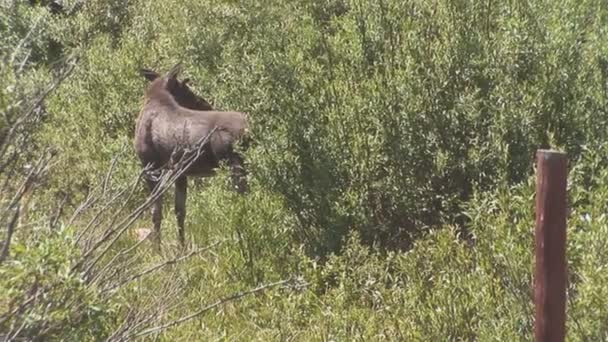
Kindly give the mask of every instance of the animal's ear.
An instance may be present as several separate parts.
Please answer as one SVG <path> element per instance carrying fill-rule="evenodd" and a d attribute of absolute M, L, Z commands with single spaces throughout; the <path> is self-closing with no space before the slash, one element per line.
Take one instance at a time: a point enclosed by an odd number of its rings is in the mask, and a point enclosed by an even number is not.
<path fill-rule="evenodd" d="M 177 75 L 181 72 L 182 67 L 181 63 L 182 62 L 178 63 L 168 72 L 167 77 L 170 79 L 176 79 Z"/>
<path fill-rule="evenodd" d="M 161 76 L 156 72 L 152 70 L 144 68 L 141 68 L 139 71 L 140 75 L 144 77 L 149 81 L 151 82 L 155 80 L 157 78 Z"/>

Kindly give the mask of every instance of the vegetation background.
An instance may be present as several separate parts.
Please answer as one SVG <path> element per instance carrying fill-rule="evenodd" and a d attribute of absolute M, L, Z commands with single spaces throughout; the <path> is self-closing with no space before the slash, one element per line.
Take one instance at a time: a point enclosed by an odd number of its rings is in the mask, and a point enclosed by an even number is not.
<path fill-rule="evenodd" d="M 460 340 L 505 341 L 531 340 L 533 327 L 532 278 L 534 154 L 539 147 L 565 150 L 570 157 L 568 243 L 569 278 L 567 332 L 569 341 L 608 340 L 608 3 L 600 0 L 479 1 L 473 0 L 212 0 L 147 1 L 143 0 L 4 0 L 0 5 L 0 205 L 0 334 L 43 340 L 119 340 L 149 336 L 165 340 Z M 134 231 L 151 226 L 143 184 L 137 182 L 140 169 L 132 147 L 134 126 L 147 83 L 137 72 L 141 66 L 164 72 L 181 61 L 194 89 L 219 109 L 249 112 L 254 145 L 246 152 L 252 192 L 242 198 L 229 190 L 226 170 L 213 179 L 191 181 L 187 217 L 188 251 L 178 249 L 171 204 L 166 199 L 163 252 L 136 238 Z"/>

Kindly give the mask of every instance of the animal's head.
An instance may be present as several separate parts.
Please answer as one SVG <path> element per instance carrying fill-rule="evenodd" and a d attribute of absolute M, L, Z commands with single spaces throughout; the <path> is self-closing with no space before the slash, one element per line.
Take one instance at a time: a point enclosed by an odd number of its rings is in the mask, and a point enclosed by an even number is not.
<path fill-rule="evenodd" d="M 153 84 L 156 83 L 161 87 L 167 90 L 173 97 L 178 104 L 184 107 L 195 110 L 213 110 L 213 107 L 203 98 L 193 93 L 188 84 L 191 80 L 187 78 L 182 81 L 180 81 L 177 77 L 181 71 L 181 64 L 176 64 L 164 77 L 152 70 L 144 68 L 140 69 L 140 74 Z"/>

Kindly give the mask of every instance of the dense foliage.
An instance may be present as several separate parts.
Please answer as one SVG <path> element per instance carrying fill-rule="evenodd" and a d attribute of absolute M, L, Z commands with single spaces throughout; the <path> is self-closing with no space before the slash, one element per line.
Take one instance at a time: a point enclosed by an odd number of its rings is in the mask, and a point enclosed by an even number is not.
<path fill-rule="evenodd" d="M 8 190 L 0 199 L 3 207 L 16 211 L 12 195 L 27 176 L 28 166 L 48 153 L 54 156 L 30 200 L 28 221 L 19 223 L 8 259 L 0 264 L 0 334 L 23 323 L 22 334 L 90 338 L 132 336 L 122 329 L 140 307 L 144 314 L 170 290 L 173 304 L 154 311 L 157 324 L 179 318 L 214 300 L 255 285 L 298 275 L 310 284 L 306 289 L 272 291 L 221 307 L 216 314 L 202 315 L 160 335 L 166 339 L 268 339 L 531 340 L 534 313 L 531 294 L 534 154 L 539 147 L 565 150 L 570 158 L 569 280 L 568 340 L 600 340 L 608 338 L 605 285 L 608 185 L 608 5 L 600 0 L 484 1 L 363 0 L 287 1 L 197 1 L 91 0 L 87 1 L 9 1 L 0 6 L 2 57 L 0 105 L 0 165 L 14 165 L 11 172 L 0 168 L 0 179 Z M 141 185 L 117 202 L 107 192 L 70 220 L 72 212 L 96 192 L 128 187 L 140 171 L 132 146 L 134 126 L 147 82 L 137 72 L 141 66 L 162 72 L 181 61 L 194 88 L 217 108 L 244 111 L 250 115 L 253 144 L 246 153 L 252 188 L 246 197 L 228 190 L 226 171 L 212 179 L 191 181 L 186 232 L 194 247 L 228 239 L 211 253 L 186 259 L 177 266 L 144 277 L 112 292 L 128 275 L 101 271 L 94 282 L 86 272 L 61 272 L 87 257 L 88 244 L 79 243 L 79 231 L 102 237 L 98 216 L 110 227 L 138 206 L 145 196 Z M 173 239 L 175 228 L 170 205 L 166 205 L 164 227 L 168 251 L 158 253 L 145 243 L 128 259 L 134 235 L 125 234 L 108 248 L 116 257 L 101 253 L 99 263 L 136 273 L 179 254 Z M 32 280 L 62 284 L 48 291 L 46 300 L 5 320 L 2 314 L 28 295 Z M 11 135 L 10 129 L 46 89 L 52 89 L 33 115 Z M 149 216 L 143 215 L 132 228 L 149 226 Z M 11 221 L 1 214 L 2 235 Z M 62 332 L 54 327 L 72 324 L 79 326 Z"/>

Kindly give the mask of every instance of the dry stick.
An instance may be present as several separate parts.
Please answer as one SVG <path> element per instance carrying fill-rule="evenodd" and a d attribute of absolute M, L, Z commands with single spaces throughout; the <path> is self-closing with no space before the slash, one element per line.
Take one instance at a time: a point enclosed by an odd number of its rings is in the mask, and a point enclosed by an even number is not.
<path fill-rule="evenodd" d="M 190 159 L 186 158 L 182 158 L 178 164 L 178 172 L 174 177 L 170 174 L 159 182 L 159 184 L 154 190 L 153 195 L 149 197 L 147 201 L 121 222 L 118 226 L 123 228 L 111 230 L 90 249 L 81 260 L 82 262 L 93 251 L 97 249 L 112 234 L 118 230 L 119 232 L 117 236 L 108 244 L 101 254 L 97 256 L 89 266 L 85 272 L 85 276 L 89 274 L 93 267 L 117 240 L 132 223 L 147 209 L 150 204 L 156 200 L 168 189 L 170 185 L 174 183 L 176 179 L 182 175 L 202 153 L 202 148 L 216 128 L 214 128 L 208 135 L 200 140 L 196 155 L 192 156 Z M 72 269 L 72 271 L 76 269 L 79 264 L 78 262 Z M 185 167 L 182 166 L 187 163 Z M 128 220 L 130 216 L 132 219 Z"/>
<path fill-rule="evenodd" d="M 120 227 L 127 222 L 126 226 L 128 227 L 133 221 L 139 217 L 143 211 L 147 209 L 152 202 L 158 198 L 159 194 L 153 193 L 143 203 L 118 224 L 118 227 Z M 77 268 L 102 244 L 115 232 L 121 229 L 118 228 L 114 229 L 110 226 L 109 229 L 106 229 L 106 233 L 90 248 L 84 253 L 80 261 L 75 264 L 72 268 L 72 272 Z M 132 221 L 131 218 L 135 218 Z"/>
<path fill-rule="evenodd" d="M 159 317 L 162 310 L 166 309 L 167 299 L 172 298 L 178 298 L 180 289 L 173 287 L 165 290 L 165 295 L 156 301 L 150 301 L 145 308 L 133 316 L 132 320 L 129 322 L 129 317 L 125 318 L 120 328 L 115 330 L 115 332 L 105 341 L 119 341 L 126 340 L 129 334 L 129 331 L 135 331 L 140 327 L 148 324 Z"/>
<path fill-rule="evenodd" d="M 12 124 L 11 128 L 4 138 L 4 140 L 8 142 L 12 140 L 13 136 L 17 131 L 17 128 L 39 107 L 49 94 L 53 91 L 72 73 L 75 68 L 75 63 L 70 65 L 66 71 L 65 71 L 48 86 L 30 107 Z M 8 143 L 0 148 L 0 158 L 4 155 L 10 144 Z M 75 57 L 74 61 L 78 59 Z"/>
<path fill-rule="evenodd" d="M 29 30 L 26 35 L 19 43 L 15 49 L 11 57 L 10 63 L 11 67 L 14 63 L 18 53 L 21 49 L 26 43 L 29 39 L 32 34 L 37 27 L 43 17 L 41 14 L 36 20 Z"/>
<path fill-rule="evenodd" d="M 14 309 L 10 312 L 6 314 L 2 317 L 0 317 L 0 325 L 7 321 L 11 318 L 16 314 L 22 310 L 28 305 L 38 298 L 38 296 L 40 291 L 34 291 L 36 292 L 27 299 L 21 303 L 18 307 Z M 45 288 L 42 289 L 45 290 L 53 287 L 49 285 Z"/>
<path fill-rule="evenodd" d="M 7 157 L 5 162 L 3 163 L 5 164 L 0 165 L 0 174 L 5 174 L 6 178 L 3 183 L 2 189 L 2 193 L 3 193 L 8 190 L 7 189 L 11 179 L 12 179 L 12 175 L 14 175 L 17 167 L 17 163 L 14 162 L 16 161 L 18 156 L 17 152 L 13 152 L 10 156 Z M 5 173 L 5 169 L 8 165 L 12 165 L 9 171 Z M 0 141 L 0 146 L 4 143 L 1 139 Z"/>
<path fill-rule="evenodd" d="M 121 326 L 125 328 L 120 329 L 120 333 L 118 328 L 113 335 L 106 341 L 124 340 L 133 332 L 142 329 L 150 324 L 160 316 L 162 311 L 168 311 L 177 305 L 176 300 L 184 290 L 183 287 L 174 286 L 175 282 L 171 281 L 167 282 L 164 282 L 164 286 L 158 290 L 165 295 L 157 298 L 150 298 L 146 303 L 142 303 L 141 309 L 137 313 L 130 321 L 126 317 Z"/>
<path fill-rule="evenodd" d="M 12 322 L 11 326 L 11 330 L 9 332 L 5 337 L 5 341 L 14 341 L 19 334 L 24 328 L 28 322 L 28 321 L 24 319 L 20 326 L 17 330 L 15 330 L 17 322 L 17 321 Z"/>
<path fill-rule="evenodd" d="M 149 206 L 153 201 L 146 201 L 144 205 L 140 206 L 137 210 L 124 220 L 118 225 L 119 229 L 113 229 L 102 239 L 94 246 L 90 249 L 86 256 L 90 256 L 93 251 L 94 251 L 105 242 L 107 242 L 111 234 L 117 233 L 114 237 L 101 252 L 100 254 L 95 257 L 84 272 L 84 277 L 87 278 L 94 267 L 99 261 L 109 250 L 114 244 L 122 235 L 143 213 Z M 166 190 L 165 188 L 160 194 L 164 193 Z M 85 257 L 81 258 L 84 262 Z"/>
<path fill-rule="evenodd" d="M 71 226 L 76 218 L 85 210 L 89 207 L 93 205 L 95 203 L 101 198 L 99 197 L 96 198 L 93 194 L 93 192 L 90 192 L 86 199 L 78 206 L 70 218 L 67 223 L 68 226 Z M 80 240 L 81 236 L 80 232 L 76 238 L 77 243 Z"/>
<path fill-rule="evenodd" d="M 69 196 L 68 193 L 64 193 L 63 197 L 51 221 L 49 226 L 52 231 L 57 225 L 61 216 L 62 216 L 65 208 L 68 201 Z"/>
<path fill-rule="evenodd" d="M 128 254 L 139 247 L 139 246 L 145 242 L 145 239 L 140 240 L 132 246 L 126 248 L 115 254 L 113 258 L 97 272 L 93 278 L 88 281 L 92 284 L 98 281 L 110 268 L 116 261 L 120 257 Z M 215 245 L 210 245 L 212 246 L 205 247 L 205 249 L 209 249 Z M 222 240 L 217 243 L 223 242 L 227 240 Z"/>
<path fill-rule="evenodd" d="M 76 242 L 78 243 L 89 229 L 93 227 L 93 223 L 95 228 L 100 224 L 95 224 L 99 218 L 101 214 L 103 214 L 111 204 L 121 196 L 129 187 L 125 187 L 124 189 L 119 190 L 119 192 L 107 203 L 104 206 L 93 218 L 85 228 L 79 232 L 76 238 Z M 99 197 L 90 203 L 86 203 L 94 196 L 90 195 L 85 201 L 74 213 L 70 219 L 68 224 L 70 224 L 88 207 L 92 205 L 96 202 L 102 197 L 105 192 L 102 187 L 102 192 Z M 133 187 L 127 199 L 123 205 L 123 209 L 126 204 L 134 191 L 134 188 L 139 184 L 139 180 L 144 171 L 143 171 L 134 179 Z M 111 225 L 114 223 L 118 216 L 115 216 L 112 221 Z M 120 210 L 117 214 L 121 212 Z"/>
<path fill-rule="evenodd" d="M 113 232 L 112 228 L 118 219 L 120 215 L 127 206 L 127 205 L 133 196 L 142 177 L 148 169 L 146 168 L 141 171 L 137 177 L 136 176 L 133 182 L 133 185 L 131 185 L 129 193 L 126 198 L 116 212 L 111 215 L 112 219 L 105 230 L 103 236 L 107 236 Z M 96 229 L 104 222 L 100 220 L 92 229 Z M 124 189 L 126 190 L 129 188 L 127 187 Z"/>
<path fill-rule="evenodd" d="M 47 161 L 42 155 L 28 174 L 26 178 L 19 187 L 15 194 L 11 200 L 10 203 L 0 216 L 0 220 L 4 219 L 4 217 L 10 208 L 14 207 L 21 199 L 26 191 L 27 191 L 33 182 L 34 178 L 38 176 L 44 172 L 44 166 L 48 165 L 50 158 Z"/>
<path fill-rule="evenodd" d="M 95 222 L 98 222 L 99 217 L 127 190 L 127 186 L 123 189 L 118 191 L 113 198 L 110 199 L 91 220 L 84 229 L 79 232 L 76 238 L 76 243 L 78 243 L 83 236 L 88 232 L 90 228 L 95 227 L 95 228 L 99 225 L 94 225 Z M 117 156 L 115 156 L 112 161 L 110 167 L 102 184 L 101 189 L 101 193 L 100 198 L 106 193 L 110 178 L 117 161 Z M 70 222 L 75 219 L 77 215 L 75 214 L 70 220 Z"/>
<path fill-rule="evenodd" d="M 94 284 L 112 265 L 119 257 L 126 255 L 134 250 L 144 243 L 146 239 L 142 239 L 132 246 L 128 248 L 123 249 L 118 253 L 96 274 L 94 278 L 89 281 Z M 120 213 L 125 208 L 126 204 L 133 194 L 133 190 L 129 195 L 125 203 L 115 215 L 112 221 L 109 226 L 112 227 L 117 218 Z M 137 185 L 139 181 L 139 177 L 138 179 L 136 185 Z"/>
<path fill-rule="evenodd" d="M 93 284 L 99 280 L 111 267 L 116 261 L 119 258 L 130 253 L 132 251 L 136 249 L 142 244 L 144 243 L 145 239 L 142 239 L 129 248 L 126 248 L 115 254 L 113 258 L 97 272 L 93 278 L 89 280 L 89 284 Z"/>
<path fill-rule="evenodd" d="M 89 222 L 79 233 L 76 239 L 77 244 L 83 236 L 90 230 L 99 226 L 103 221 L 99 219 L 114 203 L 117 200 L 129 189 L 129 187 L 125 187 L 120 190 L 106 203 L 104 205 L 95 215 Z M 114 216 L 113 221 L 117 220 Z M 104 236 L 108 233 L 107 229 Z M 137 182 L 134 184 L 136 185 L 139 183 Z M 123 205 L 126 205 L 126 201 Z M 100 197 L 104 195 L 102 194 Z"/>
<path fill-rule="evenodd" d="M 1 216 L 2 220 L 9 210 L 14 210 L 12 217 L 8 224 L 7 231 L 7 235 L 2 247 L 2 251 L 0 253 L 0 264 L 8 257 L 11 240 L 17 225 L 17 220 L 20 214 L 19 205 L 24 193 L 28 190 L 32 183 L 34 178 L 44 171 L 44 166 L 48 164 L 48 160 L 45 160 L 43 155 L 39 160 L 34 168 L 30 172 L 5 210 L 4 210 Z"/>
<path fill-rule="evenodd" d="M 126 331 L 127 331 L 134 316 L 135 317 L 136 317 L 136 313 L 133 307 L 129 307 L 128 312 L 123 316 L 124 318 L 120 325 L 114 331 L 106 340 L 107 341 L 114 341 Z"/>
<path fill-rule="evenodd" d="M 99 248 L 105 241 L 106 243 L 108 239 L 113 233 L 118 232 L 118 234 L 110 243 L 104 251 L 99 255 L 95 259 L 85 272 L 86 275 L 99 260 L 108 250 L 113 244 L 131 224 L 137 220 L 142 213 L 146 210 L 152 201 L 148 200 L 139 207 L 125 219 L 121 222 L 119 226 L 125 226 L 120 229 L 113 230 L 108 234 L 98 241 L 88 250 L 83 255 L 79 261 L 71 268 L 70 272 L 74 272 L 91 256 L 93 252 Z"/>
<path fill-rule="evenodd" d="M 139 246 L 145 242 L 145 239 L 141 239 L 136 243 L 132 246 L 123 249 L 119 252 L 115 254 L 113 258 L 103 267 L 99 270 L 93 278 L 88 281 L 92 284 L 96 282 L 105 274 L 116 261 L 120 257 L 128 254 L 139 247 Z M 212 244 L 209 248 L 214 246 Z M 227 241 L 223 240 L 219 242 Z"/>
<path fill-rule="evenodd" d="M 111 287 L 102 290 L 102 293 L 112 291 L 129 283 L 147 275 L 153 272 L 166 266 L 172 265 L 182 261 L 190 258 L 195 255 L 199 254 L 212 248 L 226 241 L 227 240 L 222 240 L 214 243 L 206 247 L 194 250 L 183 256 L 166 261 L 153 266 L 139 273 L 135 274 L 130 277 Z"/>
<path fill-rule="evenodd" d="M 119 217 L 119 216 L 127 206 L 135 192 L 137 187 L 140 183 L 141 177 L 142 174 L 143 176 L 143 170 L 142 173 L 136 178 L 135 179 L 131 188 L 127 196 L 117 211 L 116 210 L 112 216 L 112 219 L 108 225 L 108 229 L 105 230 L 107 231 L 113 227 Z M 95 225 L 95 228 L 99 226 L 102 223 L 98 223 L 100 224 Z"/>
<path fill-rule="evenodd" d="M 32 53 L 32 49 L 30 49 L 27 53 L 27 54 L 23 59 L 20 64 L 18 70 L 17 68 L 16 74 L 19 75 L 22 73 L 25 68 L 26 64 L 30 58 Z"/>
<path fill-rule="evenodd" d="M 168 190 L 168 186 L 167 186 L 152 194 L 154 196 L 149 197 L 146 201 L 119 223 L 115 229 L 110 225 L 102 238 L 96 242 L 94 246 L 89 249 L 85 254 L 82 259 L 89 256 L 111 237 L 114 233 L 119 232 L 110 242 L 102 252 L 102 253 L 95 258 L 92 263 L 85 272 L 87 275 L 92 268 L 126 230 L 136 220 L 141 216 L 146 209 L 165 192 Z"/>
<path fill-rule="evenodd" d="M 131 335 L 130 337 L 139 337 L 162 331 L 180 324 L 197 317 L 212 309 L 224 304 L 241 298 L 248 295 L 257 293 L 265 290 L 292 282 L 291 278 L 273 283 L 266 284 L 250 290 L 239 292 L 230 296 L 221 299 L 212 304 L 208 305 L 193 313 L 168 323 L 144 330 Z"/>
<path fill-rule="evenodd" d="M 17 220 L 19 216 L 19 208 L 17 207 L 14 212 L 13 216 L 8 225 L 7 234 L 7 236 L 3 245 L 2 250 L 0 253 L 0 263 L 1 265 L 8 256 L 9 252 L 9 248 L 14 231 L 17 224 Z"/>
<path fill-rule="evenodd" d="M 105 177 L 104 180 L 102 187 L 102 193 L 105 193 L 107 190 L 108 185 L 110 181 L 111 176 L 116 165 L 118 159 L 118 155 L 115 155 L 112 159 L 111 164 Z"/>
<path fill-rule="evenodd" d="M 140 217 L 144 210 L 146 210 L 153 201 L 157 200 L 163 193 L 167 191 L 169 186 L 175 182 L 198 158 L 203 152 L 203 148 L 212 134 L 216 131 L 217 127 L 213 127 L 215 128 L 205 136 L 199 140 L 198 144 L 197 153 L 189 158 L 184 158 L 186 154 L 182 158 L 178 164 L 176 175 L 169 174 L 167 179 L 163 179 L 155 189 L 155 193 L 151 196 L 139 207 L 132 213 L 124 219 L 118 224 L 119 228 L 111 230 L 110 234 L 99 240 L 92 248 L 85 252 L 81 260 L 74 265 L 70 272 L 74 272 L 77 268 L 81 266 L 83 262 L 109 238 L 111 234 L 118 232 L 116 235 L 102 251 L 91 263 L 84 272 L 85 278 L 95 265 L 101 258 L 111 247 L 133 222 Z"/>

